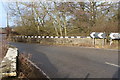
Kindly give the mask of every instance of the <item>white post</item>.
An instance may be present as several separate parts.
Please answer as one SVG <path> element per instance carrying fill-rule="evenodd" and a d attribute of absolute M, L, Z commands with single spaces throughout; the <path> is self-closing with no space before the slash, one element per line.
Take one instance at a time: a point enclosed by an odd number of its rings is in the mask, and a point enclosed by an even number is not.
<path fill-rule="evenodd" d="M 113 42 L 111 38 L 110 40 L 110 44 L 111 46 Z"/>

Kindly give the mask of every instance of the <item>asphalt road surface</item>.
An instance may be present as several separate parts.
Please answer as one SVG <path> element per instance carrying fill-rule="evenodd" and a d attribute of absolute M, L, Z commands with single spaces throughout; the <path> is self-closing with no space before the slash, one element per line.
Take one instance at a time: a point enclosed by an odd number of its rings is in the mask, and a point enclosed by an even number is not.
<path fill-rule="evenodd" d="M 120 67 L 118 64 L 118 51 L 116 50 L 112 50 L 96 49 L 92 48 L 76 47 L 68 47 L 48 46 L 37 44 L 19 43 L 15 43 L 11 42 L 10 44 L 11 44 L 19 48 L 19 51 L 24 53 L 27 54 L 32 54 L 32 58 L 31 60 L 39 67 L 49 76 L 52 78 L 114 78 L 118 77 L 118 68 Z"/>

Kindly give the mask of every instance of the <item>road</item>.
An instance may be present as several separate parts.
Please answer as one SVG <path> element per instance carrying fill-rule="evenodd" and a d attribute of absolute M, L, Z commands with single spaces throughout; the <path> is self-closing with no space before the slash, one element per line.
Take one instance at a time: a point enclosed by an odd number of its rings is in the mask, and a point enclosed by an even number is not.
<path fill-rule="evenodd" d="M 68 47 L 48 46 L 32 43 L 33 44 L 23 43 L 15 43 L 11 42 L 9 43 L 19 48 L 19 51 L 24 53 L 27 54 L 32 54 L 32 56 L 31 60 L 46 73 L 46 74 L 52 78 L 113 78 L 118 77 L 118 69 L 120 66 L 116 65 L 118 64 L 118 51 L 116 50 L 112 50 L 96 49 L 92 48 L 76 47 Z"/>

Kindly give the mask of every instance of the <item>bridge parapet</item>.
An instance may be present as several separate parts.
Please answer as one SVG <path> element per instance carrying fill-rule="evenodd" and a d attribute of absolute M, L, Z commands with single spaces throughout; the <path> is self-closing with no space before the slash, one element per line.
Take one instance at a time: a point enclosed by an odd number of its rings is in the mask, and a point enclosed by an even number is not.
<path fill-rule="evenodd" d="M 3 59 L 1 63 L 2 77 L 13 76 L 17 76 L 17 71 L 16 73 L 17 69 L 17 63 L 18 53 L 18 49 L 16 48 L 9 48 L 6 55 Z"/>

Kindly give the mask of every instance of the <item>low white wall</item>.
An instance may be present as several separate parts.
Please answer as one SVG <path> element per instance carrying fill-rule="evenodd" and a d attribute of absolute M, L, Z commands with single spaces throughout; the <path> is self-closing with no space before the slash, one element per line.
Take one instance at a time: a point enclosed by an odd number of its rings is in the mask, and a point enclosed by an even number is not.
<path fill-rule="evenodd" d="M 110 45 L 110 47 L 113 43 L 114 46 L 114 44 L 117 45 L 118 45 L 118 41 L 120 41 L 120 40 L 112 40 L 112 42 L 109 40 L 109 41 L 105 39 L 92 39 L 92 38 L 88 36 L 88 37 L 74 36 L 67 37 L 69 36 L 64 37 L 60 36 L 62 37 L 54 36 L 49 36 L 49 39 L 48 36 L 13 36 L 11 39 L 16 42 L 31 42 L 29 43 L 34 42 L 36 43 L 37 41 L 37 43 L 50 44 L 48 43 L 53 44 L 63 44 L 68 45 L 66 44 L 70 45 L 68 44 L 72 45 L 70 44 L 77 45 L 87 45 L 92 46 L 99 45 L 97 46 L 101 45 L 99 46 Z"/>
<path fill-rule="evenodd" d="M 11 76 L 17 76 L 17 71 L 16 73 L 17 69 L 17 63 L 18 49 L 16 48 L 9 48 L 6 55 L 3 59 L 1 63 L 2 77 Z"/>

